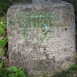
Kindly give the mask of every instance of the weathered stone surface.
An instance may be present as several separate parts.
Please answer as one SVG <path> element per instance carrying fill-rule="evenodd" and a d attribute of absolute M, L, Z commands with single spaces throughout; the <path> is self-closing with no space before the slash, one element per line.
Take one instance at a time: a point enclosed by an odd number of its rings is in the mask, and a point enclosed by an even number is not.
<path fill-rule="evenodd" d="M 25 68 L 31 73 L 38 74 L 42 72 L 40 71 L 44 71 L 47 73 L 51 73 L 56 70 L 62 68 L 67 68 L 70 64 L 74 64 L 75 62 L 75 52 L 76 54 L 75 45 L 75 27 L 74 16 L 74 12 L 73 8 L 71 4 L 64 2 L 62 2 L 60 3 L 43 4 L 37 5 L 32 4 L 24 5 L 15 5 L 11 7 L 8 11 L 7 24 L 8 33 L 8 37 L 9 43 L 8 42 L 9 54 L 9 58 L 10 64 Z"/>
<path fill-rule="evenodd" d="M 32 3 L 36 4 L 47 3 L 56 2 L 60 2 L 62 0 L 32 0 Z"/>

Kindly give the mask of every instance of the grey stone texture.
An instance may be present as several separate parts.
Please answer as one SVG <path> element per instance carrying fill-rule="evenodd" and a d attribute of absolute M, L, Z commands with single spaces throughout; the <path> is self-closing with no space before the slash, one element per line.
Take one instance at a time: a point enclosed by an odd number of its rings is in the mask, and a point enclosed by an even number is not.
<path fill-rule="evenodd" d="M 47 3 L 56 2 L 60 2 L 62 0 L 32 0 L 32 3 L 36 4 Z"/>
<path fill-rule="evenodd" d="M 9 8 L 7 15 L 7 27 L 8 37 L 9 43 L 8 41 L 9 55 L 9 61 L 10 65 L 14 65 L 25 68 L 26 69 L 31 73 L 35 75 L 37 75 L 41 73 L 43 71 L 50 74 L 57 70 L 62 69 L 63 69 L 67 68 L 70 64 L 74 64 L 76 63 L 75 58 L 76 51 L 75 46 L 75 21 L 74 10 L 71 4 L 66 2 L 61 1 L 60 3 L 56 3 L 46 4 L 25 4 L 14 5 Z"/>

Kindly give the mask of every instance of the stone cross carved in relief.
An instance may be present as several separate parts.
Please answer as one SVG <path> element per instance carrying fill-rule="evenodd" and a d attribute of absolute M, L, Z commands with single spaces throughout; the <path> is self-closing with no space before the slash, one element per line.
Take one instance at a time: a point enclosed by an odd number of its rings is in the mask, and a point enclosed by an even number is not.
<path fill-rule="evenodd" d="M 32 3 L 36 4 L 41 3 L 47 3 L 56 2 L 60 2 L 62 0 L 32 0 Z"/>

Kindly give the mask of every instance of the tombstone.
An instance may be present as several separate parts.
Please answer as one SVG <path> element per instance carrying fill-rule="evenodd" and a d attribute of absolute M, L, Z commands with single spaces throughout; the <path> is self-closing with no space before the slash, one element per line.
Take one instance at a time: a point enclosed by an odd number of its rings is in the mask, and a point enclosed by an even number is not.
<path fill-rule="evenodd" d="M 32 0 L 32 3 L 34 4 L 38 4 L 45 3 L 43 4 L 47 3 L 56 2 L 60 2 L 60 0 Z"/>
<path fill-rule="evenodd" d="M 57 70 L 62 69 L 69 68 L 67 67 L 71 65 L 76 63 L 75 58 L 76 51 L 75 46 L 75 21 L 74 10 L 71 4 L 69 3 L 57 0 L 53 1 L 55 0 L 33 0 L 32 2 L 34 3 L 30 4 L 17 4 L 10 7 L 7 14 L 7 24 L 8 40 L 9 60 L 10 65 L 15 65 L 21 67 L 22 67 L 28 71 L 28 72 L 33 74 L 34 75 L 38 75 L 42 72 L 49 73 L 47 74 L 52 74 L 53 72 Z M 38 3 L 36 2 L 38 1 Z"/>

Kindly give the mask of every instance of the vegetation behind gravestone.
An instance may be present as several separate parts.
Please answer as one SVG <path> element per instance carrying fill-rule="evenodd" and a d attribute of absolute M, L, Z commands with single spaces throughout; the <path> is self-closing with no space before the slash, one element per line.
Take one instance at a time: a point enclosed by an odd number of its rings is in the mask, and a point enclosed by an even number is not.
<path fill-rule="evenodd" d="M 9 9 L 10 3 L 8 0 L 0 0 L 0 16 L 4 16 L 5 12 L 7 12 L 8 7 Z"/>

